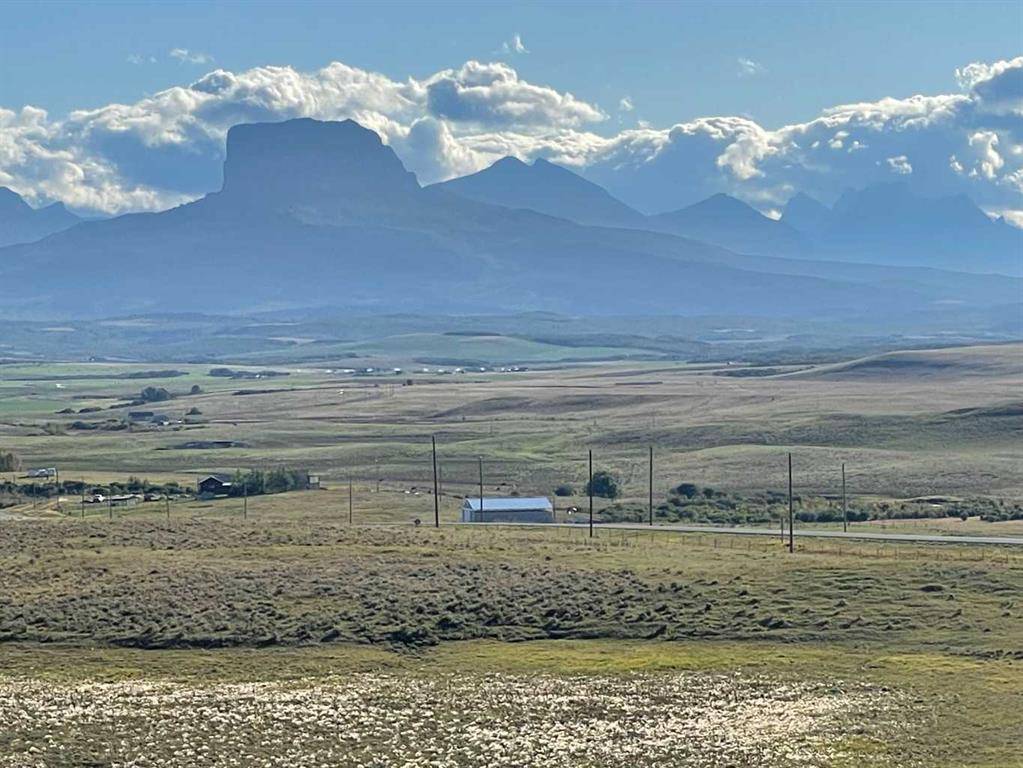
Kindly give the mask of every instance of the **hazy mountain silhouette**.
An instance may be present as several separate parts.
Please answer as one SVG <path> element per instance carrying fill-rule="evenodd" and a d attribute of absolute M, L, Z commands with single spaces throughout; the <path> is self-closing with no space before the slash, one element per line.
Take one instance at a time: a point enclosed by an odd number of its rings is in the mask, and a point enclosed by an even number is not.
<path fill-rule="evenodd" d="M 801 192 L 795 195 L 786 203 L 780 221 L 807 236 L 814 237 L 822 235 L 833 225 L 835 218 L 832 210 L 819 201 Z"/>
<path fill-rule="evenodd" d="M 471 199 L 512 208 L 528 209 L 583 224 L 613 227 L 646 227 L 644 216 L 615 198 L 601 187 L 566 169 L 542 159 L 537 159 L 530 165 L 514 157 L 504 157 L 480 172 L 433 185 Z"/>
<path fill-rule="evenodd" d="M 720 245 L 726 248 L 744 253 L 796 256 L 806 255 L 809 250 L 808 244 L 801 234 L 784 223 L 769 218 L 740 200 L 725 194 L 717 194 L 705 200 L 682 209 L 650 217 L 650 226 L 659 230 Z"/>
<path fill-rule="evenodd" d="M 1017 275 L 1023 274 L 1023 231 L 1000 220 L 993 221 L 965 195 L 929 199 L 914 194 L 906 183 L 890 183 L 845 192 L 831 210 L 805 196 L 796 195 L 786 208 L 781 221 L 805 232 L 814 242 L 816 256 L 853 261 L 936 267 L 975 272 L 998 272 Z"/>
<path fill-rule="evenodd" d="M 69 228 L 80 221 L 78 217 L 67 210 L 62 203 L 55 203 L 39 209 L 32 208 L 16 193 L 5 187 L 0 187 L 0 246 L 36 241 L 50 234 Z"/>
<path fill-rule="evenodd" d="M 135 214 L 81 224 L 35 243 L 0 249 L 0 284 L 17 288 L 3 292 L 0 311 L 9 316 L 107 316 L 137 312 L 239 311 L 328 306 L 362 310 L 445 313 L 549 310 L 586 315 L 635 314 L 813 316 L 841 318 L 922 311 L 950 301 L 959 306 L 1018 300 L 1019 281 L 949 273 L 744 255 L 673 235 L 632 229 L 583 226 L 563 218 L 471 200 L 441 186 L 423 189 L 376 134 L 354 123 L 302 120 L 238 126 L 228 133 L 223 189 L 195 202 L 161 213 Z M 539 173 L 568 173 L 541 167 Z"/>

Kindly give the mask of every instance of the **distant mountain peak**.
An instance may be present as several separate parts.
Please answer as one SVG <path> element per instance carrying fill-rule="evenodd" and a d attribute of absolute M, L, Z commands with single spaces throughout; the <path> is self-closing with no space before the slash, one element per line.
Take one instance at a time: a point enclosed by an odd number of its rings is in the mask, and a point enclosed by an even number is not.
<path fill-rule="evenodd" d="M 67 210 L 62 203 L 57 202 L 38 209 L 33 208 L 17 193 L 6 187 L 0 187 L 0 247 L 8 245 L 35 241 L 78 223 L 79 218 Z"/>
<path fill-rule="evenodd" d="M 510 208 L 526 209 L 584 224 L 626 227 L 641 227 L 645 217 L 612 196 L 604 189 L 566 168 L 542 158 L 537 158 L 530 164 L 513 156 L 505 156 L 479 172 L 434 185 L 466 198 Z"/>
<path fill-rule="evenodd" d="M 21 213 L 32 210 L 31 208 L 20 195 L 7 187 L 0 186 L 0 213 L 17 212 Z"/>

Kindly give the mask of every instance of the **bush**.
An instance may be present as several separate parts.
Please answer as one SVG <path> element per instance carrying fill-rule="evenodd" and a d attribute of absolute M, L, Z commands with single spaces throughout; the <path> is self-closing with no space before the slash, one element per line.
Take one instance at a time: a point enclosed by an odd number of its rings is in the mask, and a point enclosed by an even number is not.
<path fill-rule="evenodd" d="M 201 415 L 201 410 L 196 407 L 191 407 L 186 413 L 186 415 L 191 416 Z"/>
<path fill-rule="evenodd" d="M 575 495 L 574 489 L 571 485 L 565 484 L 559 484 L 554 490 L 555 496 L 564 497 L 571 496 Z"/>
<path fill-rule="evenodd" d="M 593 474 L 592 479 L 586 485 L 586 495 L 592 494 L 599 497 L 612 499 L 617 498 L 620 494 L 620 488 L 617 478 L 609 472 L 605 471 L 599 471 Z"/>
<path fill-rule="evenodd" d="M 140 394 L 140 400 L 145 403 L 152 402 L 160 402 L 172 399 L 172 395 L 167 389 L 160 387 L 154 387 L 150 386 L 143 389 Z"/>
<path fill-rule="evenodd" d="M 691 483 L 681 483 L 675 488 L 676 493 L 686 498 L 693 498 L 698 494 L 699 490 L 698 485 Z"/>
<path fill-rule="evenodd" d="M 202 389 L 198 384 L 194 384 L 190 389 L 190 395 L 197 395 L 202 393 Z"/>

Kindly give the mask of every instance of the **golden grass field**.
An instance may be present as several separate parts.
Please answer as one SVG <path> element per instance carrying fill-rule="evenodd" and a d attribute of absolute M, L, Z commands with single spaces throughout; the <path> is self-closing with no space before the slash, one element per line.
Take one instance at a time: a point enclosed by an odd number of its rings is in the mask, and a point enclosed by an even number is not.
<path fill-rule="evenodd" d="M 890 355 L 827 367 L 735 376 L 736 367 L 605 363 L 526 372 L 355 377 L 309 368 L 278 378 L 242 382 L 209 377 L 207 365 L 56 364 L 0 366 L 0 449 L 18 452 L 26 466 L 58 466 L 63 478 L 101 484 L 134 476 L 191 483 L 204 472 L 289 465 L 321 473 L 326 490 L 208 501 L 180 499 L 111 512 L 73 499 L 18 502 L 0 511 L 0 766 L 629 766 L 1020 766 L 1023 725 L 1023 551 L 992 547 L 799 541 L 791 556 L 777 540 L 612 530 L 483 528 L 410 524 L 433 519 L 429 436 L 437 435 L 443 480 L 442 520 L 454 522 L 462 494 L 475 491 L 478 456 L 484 458 L 487 493 L 549 493 L 558 482 L 583 486 L 586 451 L 621 477 L 627 503 L 646 503 L 646 447 L 655 444 L 657 497 L 684 480 L 740 493 L 785 490 L 785 454 L 794 453 L 798 494 L 835 494 L 844 461 L 855 500 L 925 497 L 1023 499 L 1022 345 Z M 202 412 L 192 423 L 115 430 L 70 428 L 74 420 L 101 423 L 126 417 L 128 399 L 146 385 L 163 386 L 182 396 L 146 407 L 179 419 L 193 406 Z M 857 522 L 872 529 L 1019 534 L 1020 522 L 945 519 Z M 118 374 L 157 367 L 184 369 L 182 377 L 124 380 Z M 187 441 L 235 440 L 235 448 L 182 448 Z M 353 477 L 354 525 L 348 525 L 348 477 Z"/>

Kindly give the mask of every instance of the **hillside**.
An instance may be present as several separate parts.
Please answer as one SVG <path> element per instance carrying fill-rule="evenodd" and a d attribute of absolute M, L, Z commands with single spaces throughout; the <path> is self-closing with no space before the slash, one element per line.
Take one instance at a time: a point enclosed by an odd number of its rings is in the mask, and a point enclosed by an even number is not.
<path fill-rule="evenodd" d="M 1023 344 L 1009 344 L 924 350 L 907 350 L 866 357 L 834 365 L 823 366 L 787 375 L 791 378 L 850 380 L 878 380 L 891 381 L 900 379 L 917 380 L 922 378 L 939 379 L 953 379 L 965 377 L 1000 376 L 1020 376 L 1023 383 Z"/>

